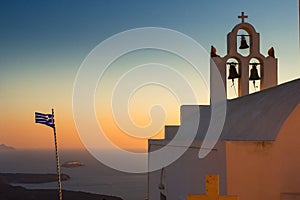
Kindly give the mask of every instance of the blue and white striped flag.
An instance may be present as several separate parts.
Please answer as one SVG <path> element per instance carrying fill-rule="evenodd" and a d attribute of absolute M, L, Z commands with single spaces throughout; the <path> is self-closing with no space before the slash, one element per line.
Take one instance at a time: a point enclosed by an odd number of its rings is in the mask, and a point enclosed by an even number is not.
<path fill-rule="evenodd" d="M 55 127 L 54 120 L 54 115 L 50 114 L 45 114 L 37 112 L 35 112 L 35 122 L 38 123 L 43 124 L 49 126 L 53 128 Z"/>

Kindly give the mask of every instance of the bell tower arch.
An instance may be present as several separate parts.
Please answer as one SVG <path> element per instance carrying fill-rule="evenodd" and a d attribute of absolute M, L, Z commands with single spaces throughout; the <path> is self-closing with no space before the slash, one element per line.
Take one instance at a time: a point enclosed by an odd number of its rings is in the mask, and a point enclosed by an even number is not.
<path fill-rule="evenodd" d="M 215 64 L 222 78 L 224 84 L 224 88 L 227 89 L 227 79 L 231 79 L 233 76 L 233 84 L 236 80 L 238 84 L 237 93 L 237 98 L 249 94 L 249 82 L 253 82 L 255 87 L 255 81 L 259 82 L 259 86 L 260 90 L 266 89 L 278 85 L 278 61 L 275 57 L 275 52 L 273 47 L 269 49 L 268 56 L 265 56 L 260 53 L 260 34 L 256 32 L 255 28 L 249 23 L 245 22 L 245 19 L 249 17 L 242 12 L 241 16 L 238 16 L 242 21 L 233 28 L 231 32 L 227 34 L 227 54 L 223 57 L 217 56 L 217 51 L 215 47 L 211 46 L 211 79 L 212 81 L 214 76 L 212 68 Z M 231 58 L 235 58 L 238 62 L 236 65 L 238 66 L 238 77 L 233 71 L 233 66 L 226 62 Z M 239 49 L 249 49 L 249 54 L 245 56 L 238 52 L 238 42 L 240 42 Z M 232 67 L 231 71 L 233 74 L 227 75 L 228 67 Z M 248 34 L 240 35 L 237 33 L 242 30 Z M 260 62 L 251 63 L 251 58 L 253 61 L 253 58 Z M 211 80 L 211 90 L 213 89 L 212 85 L 213 83 Z M 246 37 L 249 39 L 246 41 Z M 247 45 L 247 41 L 250 43 Z M 260 74 L 257 77 L 256 74 Z M 256 71 L 259 69 L 261 71 Z"/>

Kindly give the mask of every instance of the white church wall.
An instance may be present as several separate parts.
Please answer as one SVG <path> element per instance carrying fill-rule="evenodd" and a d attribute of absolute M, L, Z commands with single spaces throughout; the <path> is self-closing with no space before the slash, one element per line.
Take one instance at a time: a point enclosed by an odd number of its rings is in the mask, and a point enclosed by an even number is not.
<path fill-rule="evenodd" d="M 243 142 L 231 141 L 226 143 L 227 169 L 227 184 L 228 194 L 234 194 L 239 196 L 243 200 L 261 200 L 270 199 L 274 200 L 289 199 L 298 199 L 300 192 L 300 156 L 300 141 L 299 137 L 300 129 L 300 125 L 299 121 L 300 117 L 300 105 L 298 105 L 285 122 L 282 127 L 277 138 L 274 142 Z"/>
<path fill-rule="evenodd" d="M 206 158 L 200 160 L 198 157 L 199 149 L 201 143 L 196 141 L 184 154 L 183 156 L 173 163 L 165 168 L 162 182 L 163 182 L 165 186 L 165 190 L 160 191 L 159 187 L 161 180 L 161 170 L 149 173 L 149 200 L 160 200 L 160 192 L 164 192 L 169 200 L 185 200 L 187 195 L 188 194 L 192 194 L 205 193 L 205 174 L 220 174 L 220 194 L 226 194 L 227 189 L 226 186 L 226 161 L 225 142 L 218 142 L 214 149 L 210 153 Z M 156 144 L 152 146 L 150 143 L 150 150 L 152 151 L 160 147 Z"/>

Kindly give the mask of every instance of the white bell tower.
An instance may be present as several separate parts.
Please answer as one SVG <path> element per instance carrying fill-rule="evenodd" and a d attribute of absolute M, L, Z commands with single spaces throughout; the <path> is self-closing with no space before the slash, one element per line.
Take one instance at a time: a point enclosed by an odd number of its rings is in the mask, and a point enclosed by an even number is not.
<path fill-rule="evenodd" d="M 223 57 L 217 56 L 216 48 L 212 46 L 211 49 L 211 63 L 214 62 L 218 69 L 223 81 L 225 89 L 227 89 L 227 82 L 228 78 L 231 74 L 232 70 L 236 67 L 236 76 L 233 76 L 232 81 L 238 81 L 237 96 L 240 97 L 249 94 L 249 82 L 252 83 L 253 81 L 255 88 L 255 81 L 254 79 L 259 80 L 260 84 L 259 86 L 260 90 L 266 89 L 277 85 L 278 67 L 278 61 L 275 57 L 274 48 L 270 48 L 268 52 L 268 56 L 266 57 L 260 53 L 260 35 L 256 31 L 254 27 L 249 23 L 245 22 L 245 18 L 249 16 L 245 16 L 243 11 L 241 15 L 237 17 L 241 19 L 241 23 L 237 24 L 227 36 L 227 54 Z M 248 49 L 249 52 L 248 55 L 244 55 L 239 52 L 240 49 Z M 239 35 L 238 33 L 240 30 L 244 31 L 246 34 Z M 241 39 L 241 45 L 238 49 L 238 38 Z M 230 58 L 236 60 L 236 62 L 229 62 Z M 254 59 L 258 61 L 254 63 L 250 60 Z M 211 66 L 211 76 L 213 76 L 212 73 L 212 63 Z M 248 39 L 249 45 L 246 42 L 246 38 Z M 260 67 L 257 71 L 255 67 Z M 258 72 L 256 75 L 256 77 L 254 72 Z M 251 70 L 249 73 L 249 68 Z M 255 78 L 253 79 L 253 74 Z M 213 80 L 213 77 L 210 78 Z"/>

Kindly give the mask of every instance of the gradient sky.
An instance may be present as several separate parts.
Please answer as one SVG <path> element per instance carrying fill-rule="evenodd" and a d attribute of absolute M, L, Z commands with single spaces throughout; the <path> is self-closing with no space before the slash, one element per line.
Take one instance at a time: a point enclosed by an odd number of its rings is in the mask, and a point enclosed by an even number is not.
<path fill-rule="evenodd" d="M 223 56 L 226 50 L 226 36 L 239 21 L 237 17 L 242 10 L 250 17 L 246 20 L 254 25 L 261 37 L 261 50 L 264 55 L 270 47 L 274 46 L 279 62 L 279 83 L 299 78 L 300 74 L 298 11 L 298 1 L 294 0 L 250 0 L 243 1 L 235 0 L 200 1 L 196 0 L 189 1 L 157 0 L 150 1 L 138 0 L 127 1 L 117 0 L 92 0 L 88 1 L 80 0 L 56 0 L 46 1 L 30 0 L 18 1 L 2 1 L 0 3 L 0 106 L 1 110 L 0 121 L 0 142 L 19 148 L 53 148 L 53 135 L 51 129 L 43 126 L 34 124 L 34 111 L 49 112 L 52 107 L 56 109 L 56 122 L 60 148 L 75 148 L 82 147 L 73 122 L 72 113 L 72 93 L 75 76 L 83 60 L 92 49 L 102 41 L 115 34 L 129 29 L 141 27 L 162 27 L 177 30 L 193 38 L 198 42 L 209 52 L 211 44 L 217 47 L 218 53 Z M 110 137 L 120 146 L 130 148 L 140 148 L 145 146 L 146 140 L 135 140 L 118 132 L 117 127 L 109 127 Z M 165 104 L 172 105 L 168 109 L 169 113 L 166 124 L 179 124 L 179 108 L 174 99 L 166 94 L 166 98 L 171 100 Z M 149 120 L 144 111 L 133 114 L 138 123 L 142 125 L 147 124 Z M 139 95 L 137 106 L 143 108 L 143 97 L 147 101 L 150 97 Z M 102 110 L 97 110 L 100 116 Z M 106 118 L 103 114 L 100 118 Z"/>

